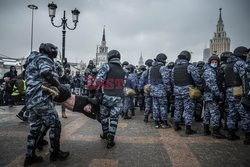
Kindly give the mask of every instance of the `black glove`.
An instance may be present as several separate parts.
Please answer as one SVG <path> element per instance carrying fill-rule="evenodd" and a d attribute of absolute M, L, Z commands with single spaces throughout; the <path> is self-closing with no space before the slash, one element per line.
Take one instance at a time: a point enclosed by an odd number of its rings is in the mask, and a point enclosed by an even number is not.
<path fill-rule="evenodd" d="M 140 93 L 138 94 L 144 95 L 144 90 L 143 89 L 139 89 L 136 91 Z"/>
<path fill-rule="evenodd" d="M 249 112 L 250 112 L 250 98 L 244 97 L 241 99 L 241 103 L 246 111 Z"/>
<path fill-rule="evenodd" d="M 69 89 L 67 88 L 68 87 L 62 84 L 60 84 L 57 88 L 60 92 L 59 96 L 55 97 L 54 100 L 55 102 L 59 102 L 60 103 L 66 101 L 70 96 L 71 98 L 71 93 Z"/>
<path fill-rule="evenodd" d="M 54 77 L 52 73 L 48 72 L 44 72 L 40 74 L 42 75 L 40 76 L 44 77 L 47 82 L 53 86 L 54 86 L 58 87 L 60 84 L 60 82 Z"/>
<path fill-rule="evenodd" d="M 102 104 L 103 97 L 103 93 L 102 93 L 101 89 L 97 89 L 95 93 L 95 98 L 96 98 L 98 103 L 101 104 Z"/>

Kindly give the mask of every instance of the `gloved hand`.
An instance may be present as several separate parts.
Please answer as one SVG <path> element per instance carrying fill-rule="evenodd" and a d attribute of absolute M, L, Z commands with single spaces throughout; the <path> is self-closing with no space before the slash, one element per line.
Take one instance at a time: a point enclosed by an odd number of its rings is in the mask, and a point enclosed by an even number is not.
<path fill-rule="evenodd" d="M 102 104 L 103 97 L 103 93 L 102 93 L 101 89 L 97 89 L 95 93 L 95 98 L 96 98 L 98 103 L 101 104 Z"/>
<path fill-rule="evenodd" d="M 68 87 L 62 84 L 61 84 L 56 88 L 58 89 L 60 93 L 58 97 L 57 95 L 54 99 L 55 102 L 59 102 L 60 103 L 66 101 L 70 96 L 71 98 L 71 93 L 69 89 L 67 88 Z"/>
<path fill-rule="evenodd" d="M 143 95 L 144 94 L 144 90 L 142 89 L 141 89 L 136 90 L 140 93 L 139 94 Z"/>
<path fill-rule="evenodd" d="M 223 101 L 224 99 L 224 94 L 222 93 L 216 93 L 214 97 L 215 101 L 220 102 L 218 101 Z"/>

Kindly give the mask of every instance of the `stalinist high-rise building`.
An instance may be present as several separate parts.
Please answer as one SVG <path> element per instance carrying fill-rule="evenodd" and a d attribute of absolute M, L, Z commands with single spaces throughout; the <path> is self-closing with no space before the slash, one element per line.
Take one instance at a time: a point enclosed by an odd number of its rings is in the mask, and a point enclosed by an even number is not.
<path fill-rule="evenodd" d="M 101 64 L 107 63 L 107 61 L 108 47 L 106 45 L 105 30 L 105 26 L 103 29 L 103 34 L 102 38 L 101 45 L 99 45 L 97 46 L 96 55 L 96 64 L 97 68 L 99 68 L 103 65 Z"/>
<path fill-rule="evenodd" d="M 217 30 L 214 34 L 213 40 L 212 38 L 210 41 L 210 55 L 212 55 L 214 53 L 218 55 L 222 55 L 220 54 L 227 51 L 230 51 L 230 38 L 229 38 L 224 30 L 224 26 L 222 18 L 222 8 L 220 8 L 219 11 L 219 19 L 217 25 Z"/>

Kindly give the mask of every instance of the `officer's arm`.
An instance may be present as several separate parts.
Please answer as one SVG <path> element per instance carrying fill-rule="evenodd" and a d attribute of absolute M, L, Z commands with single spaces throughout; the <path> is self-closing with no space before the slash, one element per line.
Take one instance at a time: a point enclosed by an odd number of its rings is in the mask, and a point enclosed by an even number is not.
<path fill-rule="evenodd" d="M 106 81 L 107 74 L 109 70 L 110 69 L 108 64 L 103 64 L 99 71 L 97 75 L 96 80 L 94 83 L 95 86 L 96 84 L 98 90 L 99 89 L 100 89 L 104 83 L 105 79 Z"/>
<path fill-rule="evenodd" d="M 138 89 L 143 89 L 144 86 L 146 82 L 147 77 L 146 79 L 147 74 L 147 70 L 143 72 L 139 80 Z"/>
<path fill-rule="evenodd" d="M 59 86 L 60 82 L 54 77 L 52 73 L 53 73 L 53 69 L 52 68 L 54 64 L 53 61 L 48 58 L 44 56 L 43 58 L 39 59 L 37 63 L 38 65 L 38 67 L 40 71 L 41 76 L 49 83 L 54 86 Z"/>
<path fill-rule="evenodd" d="M 246 72 L 245 67 L 246 66 L 245 62 L 241 61 L 239 61 L 235 63 L 235 67 L 237 71 L 237 72 L 239 75 L 242 81 L 244 81 L 244 77 Z"/>
<path fill-rule="evenodd" d="M 169 72 L 168 68 L 164 66 L 165 67 L 160 68 L 160 72 L 162 77 L 164 86 L 167 92 L 171 92 L 171 86 Z"/>
<path fill-rule="evenodd" d="M 188 73 L 190 73 L 192 78 L 193 78 L 193 79 L 195 86 L 197 86 L 199 88 L 203 87 L 202 86 L 201 77 L 199 73 L 198 68 L 192 65 L 189 65 L 188 68 Z"/>
<path fill-rule="evenodd" d="M 207 87 L 208 85 L 208 87 L 214 95 L 218 95 L 220 94 L 218 86 L 216 82 L 216 76 L 212 73 L 208 71 L 210 70 L 205 70 L 203 76 L 203 77 L 205 81 Z"/>

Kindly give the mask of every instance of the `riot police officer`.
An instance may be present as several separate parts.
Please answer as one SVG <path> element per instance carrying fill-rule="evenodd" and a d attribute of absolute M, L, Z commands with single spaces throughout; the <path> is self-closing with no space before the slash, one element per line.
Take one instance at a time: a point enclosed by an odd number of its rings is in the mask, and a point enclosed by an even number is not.
<path fill-rule="evenodd" d="M 237 112 L 239 113 L 242 120 L 242 126 L 246 134 L 246 137 L 244 142 L 245 144 L 249 144 L 250 123 L 250 113 L 246 112 L 246 111 L 241 103 L 241 98 L 243 94 L 242 89 L 242 83 L 244 83 L 244 79 L 246 72 L 246 63 L 245 63 L 247 52 L 248 54 L 248 49 L 245 47 L 238 47 L 234 50 L 233 55 L 231 55 L 228 59 L 228 64 L 226 65 L 225 72 L 225 81 L 227 89 L 226 92 L 226 96 L 228 103 L 229 108 L 227 120 L 228 132 L 228 140 L 237 140 L 241 138 L 235 134 L 236 116 Z"/>
<path fill-rule="evenodd" d="M 205 109 L 203 121 L 204 127 L 204 135 L 209 135 L 210 133 L 209 129 L 210 117 L 212 121 L 213 131 L 212 136 L 216 138 L 222 139 L 226 138 L 225 136 L 220 133 L 220 121 L 219 102 L 223 100 L 223 96 L 224 98 L 222 87 L 218 78 L 219 77 L 218 72 L 219 61 L 220 62 L 218 55 L 213 55 L 208 59 L 208 64 L 204 67 L 204 71 L 202 77 L 204 81 L 204 92 L 203 96 L 205 104 Z"/>
<path fill-rule="evenodd" d="M 135 73 L 134 72 L 135 67 L 131 64 L 129 64 L 126 68 L 128 72 L 128 76 L 126 78 L 126 84 L 125 84 L 127 89 L 131 89 L 135 91 L 137 87 L 137 77 Z M 127 94 L 129 95 L 125 95 L 124 100 L 124 109 L 123 114 L 124 112 L 124 117 L 122 118 L 127 119 L 131 119 L 131 118 L 128 114 L 129 109 L 131 112 L 131 116 L 134 116 L 135 115 L 134 106 L 134 96 L 136 95 Z"/>
<path fill-rule="evenodd" d="M 144 93 L 145 99 L 145 105 L 144 118 L 144 122 L 148 122 L 148 117 L 151 112 L 152 114 L 152 95 L 151 97 L 150 92 L 144 92 L 144 87 L 145 86 L 148 84 L 149 84 L 149 72 L 152 65 L 153 60 L 151 59 L 147 59 L 149 60 L 146 60 L 145 64 L 147 67 L 146 71 L 143 72 L 139 80 L 138 89 L 140 90 L 140 94 L 143 94 Z"/>
<path fill-rule="evenodd" d="M 203 106 L 203 99 L 201 98 L 196 100 L 195 109 L 194 118 L 195 116 L 195 121 L 200 122 L 203 120 L 201 118 Z M 196 66 L 198 69 L 200 76 L 202 76 L 204 70 L 203 69 L 203 68 L 205 64 L 205 62 L 203 61 L 198 61 L 197 65 Z"/>
<path fill-rule="evenodd" d="M 175 107 L 174 121 L 175 129 L 176 131 L 182 129 L 179 127 L 179 123 L 182 115 L 184 111 L 184 113 L 186 129 L 185 133 L 189 135 L 193 134 L 197 132 L 191 129 L 193 113 L 194 113 L 195 105 L 194 100 L 190 97 L 189 93 L 189 89 L 192 87 L 197 86 L 195 87 L 201 88 L 201 80 L 197 67 L 189 63 L 191 56 L 190 52 L 186 51 L 182 51 L 178 56 L 178 59 L 176 60 L 176 64 L 173 70 L 172 79 L 173 85 L 174 85 Z"/>
<path fill-rule="evenodd" d="M 57 48 L 53 44 L 47 43 L 42 43 L 39 49 L 39 53 L 35 51 L 31 53 L 27 59 L 25 64 L 27 65 L 25 74 L 27 86 L 26 95 L 27 99 L 26 104 L 27 110 L 29 110 L 29 126 L 30 131 L 27 138 L 27 150 L 26 157 L 24 162 L 24 166 L 27 166 L 36 163 L 40 162 L 44 159 L 40 156 L 36 156 L 35 151 L 39 139 L 43 137 L 46 133 L 46 132 L 50 127 L 50 131 L 49 135 L 51 148 L 50 151 L 50 160 L 54 161 L 58 159 L 63 160 L 69 156 L 69 152 L 64 152 L 60 150 L 60 142 L 61 124 L 56 110 L 50 94 L 44 93 L 41 87 L 44 84 L 49 84 L 59 88 L 59 90 L 61 86 L 58 80 L 58 76 L 55 70 L 54 58 L 56 58 L 57 54 Z"/>
<path fill-rule="evenodd" d="M 155 128 L 159 128 L 160 127 L 160 123 L 162 123 L 162 128 L 169 128 L 170 126 L 167 121 L 168 114 L 167 116 L 168 110 L 167 103 L 167 99 L 166 97 L 170 96 L 171 92 L 171 87 L 170 82 L 169 71 L 167 67 L 165 65 L 167 57 L 165 54 L 161 53 L 156 56 L 155 60 L 152 64 L 152 66 L 149 73 L 150 79 L 151 90 L 150 95 L 152 96 L 153 102 L 153 118 L 155 122 Z"/>
<path fill-rule="evenodd" d="M 171 117 L 174 117 L 174 109 L 175 111 L 174 102 L 174 97 L 172 93 L 168 101 L 168 107 L 171 114 Z M 169 62 L 167 66 L 169 70 L 169 74 L 171 79 L 173 77 L 171 77 L 173 69 L 175 65 L 175 63 L 173 62 Z M 171 92 L 173 92 L 173 85 L 171 81 Z"/>
<path fill-rule="evenodd" d="M 111 50 L 108 54 L 108 62 L 109 63 L 103 64 L 98 73 L 96 79 L 96 83 L 98 88 L 102 87 L 102 88 L 103 93 L 102 104 L 100 108 L 100 120 L 102 127 L 103 134 L 99 135 L 103 139 L 107 139 L 107 149 L 112 148 L 115 144 L 114 139 L 116 132 L 116 131 L 118 124 L 118 117 L 119 115 L 122 111 L 123 107 L 122 100 L 124 95 L 123 90 L 123 85 L 125 74 L 124 69 L 123 71 L 120 61 L 120 57 L 121 59 L 120 53 L 116 50 Z"/>

